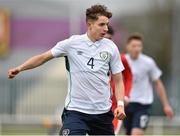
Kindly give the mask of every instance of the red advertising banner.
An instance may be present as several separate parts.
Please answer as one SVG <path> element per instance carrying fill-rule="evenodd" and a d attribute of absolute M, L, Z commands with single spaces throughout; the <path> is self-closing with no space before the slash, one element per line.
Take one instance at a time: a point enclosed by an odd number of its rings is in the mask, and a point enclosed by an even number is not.
<path fill-rule="evenodd" d="M 10 27 L 9 12 L 7 10 L 1 9 L 0 10 L 0 57 L 4 57 L 8 55 L 9 49 L 10 33 Z"/>

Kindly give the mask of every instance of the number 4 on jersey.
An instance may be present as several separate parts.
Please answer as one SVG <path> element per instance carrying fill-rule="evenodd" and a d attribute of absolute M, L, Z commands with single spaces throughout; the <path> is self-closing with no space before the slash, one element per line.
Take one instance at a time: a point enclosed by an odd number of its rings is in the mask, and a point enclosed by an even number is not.
<path fill-rule="evenodd" d="M 90 59 L 87 64 L 89 67 L 90 65 L 92 70 L 94 66 L 94 58 L 93 57 L 91 58 Z"/>

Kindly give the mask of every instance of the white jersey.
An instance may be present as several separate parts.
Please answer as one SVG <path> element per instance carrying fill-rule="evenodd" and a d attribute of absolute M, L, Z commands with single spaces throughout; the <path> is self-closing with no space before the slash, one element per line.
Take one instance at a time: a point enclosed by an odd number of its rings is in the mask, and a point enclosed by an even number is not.
<path fill-rule="evenodd" d="M 104 38 L 94 43 L 88 38 L 87 34 L 82 35 L 77 35 L 70 37 L 70 38 L 60 42 L 54 47 L 51 50 L 54 57 L 66 56 L 66 67 L 68 72 L 69 78 L 68 89 L 68 93 L 66 98 L 65 107 L 68 110 L 73 110 L 89 114 L 99 114 L 107 112 L 110 110 L 112 104 L 111 99 L 111 88 L 109 82 L 109 70 L 111 70 L 112 74 L 120 73 L 124 68 L 121 61 L 119 57 L 119 52 L 116 46 L 111 40 Z"/>
<path fill-rule="evenodd" d="M 151 104 L 153 101 L 153 81 L 159 79 L 162 74 L 161 70 L 158 68 L 154 60 L 151 58 L 143 54 L 140 54 L 138 58 L 139 59 L 133 60 L 128 53 L 127 55 L 126 53 L 126 57 L 129 64 L 130 65 L 133 76 L 133 83 L 132 88 L 130 94 L 130 102 L 137 102 L 143 104 Z"/>

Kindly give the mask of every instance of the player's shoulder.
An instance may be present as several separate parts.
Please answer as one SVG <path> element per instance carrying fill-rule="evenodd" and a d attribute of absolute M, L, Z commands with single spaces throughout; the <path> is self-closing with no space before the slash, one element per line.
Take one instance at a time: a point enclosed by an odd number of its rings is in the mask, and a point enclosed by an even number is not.
<path fill-rule="evenodd" d="M 72 42 L 73 41 L 77 41 L 75 40 L 81 39 L 82 35 L 73 35 L 63 40 L 58 42 L 59 43 L 63 42 L 68 43 Z"/>
<path fill-rule="evenodd" d="M 150 64 L 154 63 L 154 59 L 151 57 L 145 54 L 140 54 L 140 59 L 145 62 L 145 63 Z"/>
<path fill-rule="evenodd" d="M 111 40 L 106 38 L 104 38 L 100 41 L 103 43 L 110 44 L 113 46 L 116 44 Z"/>
<path fill-rule="evenodd" d="M 61 41 L 57 42 L 57 44 L 55 45 L 59 46 L 66 45 L 66 47 L 71 47 L 73 45 L 80 45 L 80 43 L 81 45 L 83 38 L 84 40 L 83 35 L 73 35 Z"/>
<path fill-rule="evenodd" d="M 106 38 L 103 38 L 101 41 L 102 44 L 111 48 L 114 50 L 115 49 L 117 49 L 117 47 L 115 43 L 111 40 Z"/>
<path fill-rule="evenodd" d="M 84 34 L 80 35 L 73 35 L 70 37 L 69 38 L 70 41 L 82 41 L 84 38 Z"/>

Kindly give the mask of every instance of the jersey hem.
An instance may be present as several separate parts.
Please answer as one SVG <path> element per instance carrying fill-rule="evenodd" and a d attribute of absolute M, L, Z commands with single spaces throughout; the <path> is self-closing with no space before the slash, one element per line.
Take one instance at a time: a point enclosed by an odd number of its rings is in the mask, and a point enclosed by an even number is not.
<path fill-rule="evenodd" d="M 131 101 L 128 103 L 139 103 L 144 105 L 148 105 L 154 103 L 152 102 L 147 102 L 135 101 Z"/>
<path fill-rule="evenodd" d="M 111 108 L 110 108 L 106 110 L 96 112 L 98 111 L 90 111 L 82 110 L 74 108 L 71 108 L 67 107 L 66 109 L 68 110 L 77 111 L 82 113 L 94 115 L 95 114 L 101 114 L 109 112 Z"/>

